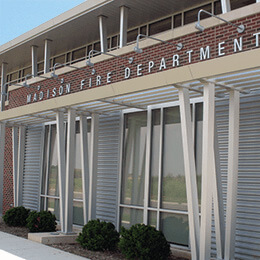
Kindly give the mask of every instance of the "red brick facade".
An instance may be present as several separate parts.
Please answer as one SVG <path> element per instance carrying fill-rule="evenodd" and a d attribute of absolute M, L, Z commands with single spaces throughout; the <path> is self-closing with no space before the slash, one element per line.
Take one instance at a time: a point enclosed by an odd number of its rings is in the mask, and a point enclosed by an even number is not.
<path fill-rule="evenodd" d="M 205 48 L 210 45 L 210 59 L 218 58 L 229 55 L 235 55 L 239 51 L 236 44 L 236 51 L 234 45 L 234 40 L 237 39 L 237 43 L 240 43 L 240 37 L 242 37 L 243 51 L 251 50 L 257 48 L 256 43 L 256 38 L 253 34 L 260 32 L 260 14 L 256 14 L 233 22 L 238 25 L 243 24 L 246 28 L 244 33 L 240 34 L 237 32 L 236 28 L 226 24 L 207 29 L 203 32 L 196 32 L 171 41 L 173 43 L 182 43 L 184 47 L 179 52 L 174 46 L 159 43 L 147 48 L 143 49 L 143 53 L 139 54 L 132 52 L 123 57 L 134 57 L 134 63 L 130 64 L 125 60 L 114 58 L 102 62 L 96 63 L 94 67 L 96 71 L 95 76 L 91 75 L 91 67 L 85 67 L 86 70 L 76 70 L 59 76 L 59 79 L 64 78 L 64 92 L 65 94 L 66 84 L 70 83 L 71 88 L 70 93 L 81 91 L 81 85 L 81 81 L 85 79 L 85 85 L 82 90 L 86 90 L 90 78 L 92 78 L 92 88 L 96 87 L 96 79 L 97 75 L 101 76 L 101 87 L 112 83 L 107 83 L 107 73 L 111 72 L 111 82 L 113 83 L 125 80 L 125 68 L 128 67 L 131 69 L 131 78 L 143 76 L 153 73 L 160 73 L 160 71 L 171 69 L 174 67 L 179 67 L 198 62 L 203 62 L 200 58 L 200 48 Z M 33 84 L 31 88 L 20 88 L 10 92 L 9 99 L 9 109 L 25 105 L 27 104 L 27 95 L 31 94 L 33 104 L 33 97 L 36 92 L 38 98 L 41 90 L 44 94 L 42 101 L 47 99 L 47 90 L 49 89 L 51 99 L 53 93 L 53 89 L 56 88 L 57 94 L 55 98 L 59 98 L 58 90 L 61 84 L 55 79 L 47 79 L 37 84 Z M 12 202 L 13 198 L 12 193 L 12 149 L 11 130 L 7 128 L 6 136 L 4 190 L 4 211 L 8 208 Z M 224 42 L 221 46 L 225 48 L 221 52 L 226 54 L 219 56 L 219 43 Z M 173 55 L 179 55 L 178 63 L 173 64 Z M 150 61 L 154 61 L 154 65 L 149 73 L 148 65 Z M 41 86 L 40 90 L 36 90 L 38 85 Z M 191 59 L 189 63 L 189 52 Z M 137 69 L 139 65 L 139 76 Z M 201 23 L 203 26 L 203 19 Z"/>

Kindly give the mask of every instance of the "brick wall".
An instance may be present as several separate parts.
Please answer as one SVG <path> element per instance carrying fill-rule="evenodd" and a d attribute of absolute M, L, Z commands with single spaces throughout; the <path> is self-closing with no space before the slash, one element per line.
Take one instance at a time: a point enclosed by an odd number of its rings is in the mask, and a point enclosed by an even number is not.
<path fill-rule="evenodd" d="M 85 67 L 86 70 L 77 70 L 58 76 L 64 79 L 65 84 L 70 83 L 71 87 L 71 93 L 81 91 L 80 86 L 81 80 L 85 79 L 87 83 L 92 77 L 92 88 L 96 87 L 96 76 L 100 74 L 102 81 L 100 86 L 104 86 L 108 84 L 106 80 L 108 72 L 112 72 L 111 79 L 113 83 L 125 80 L 125 68 L 128 67 L 131 69 L 131 78 L 137 77 L 137 66 L 142 63 L 142 76 L 154 73 L 160 73 L 159 68 L 163 57 L 165 60 L 166 68 L 163 67 L 162 70 L 173 69 L 173 55 L 179 55 L 179 66 L 185 66 L 191 63 L 204 62 L 200 60 L 200 47 L 204 48 L 209 45 L 211 48 L 211 55 L 210 59 L 219 58 L 218 51 L 218 43 L 225 42 L 224 47 L 225 56 L 230 55 L 236 55 L 234 52 L 234 39 L 239 39 L 242 35 L 243 39 L 243 51 L 251 50 L 257 48 L 254 33 L 260 32 L 260 14 L 257 14 L 232 22 L 238 25 L 242 23 L 245 25 L 246 29 L 244 33 L 240 34 L 237 32 L 236 28 L 226 24 L 207 29 L 203 32 L 196 32 L 171 41 L 173 43 L 183 43 L 184 48 L 178 52 L 174 46 L 159 43 L 151 47 L 143 49 L 143 53 L 139 54 L 133 52 L 123 56 L 126 57 L 134 57 L 134 63 L 129 65 L 128 61 L 115 58 L 101 62 L 95 64 L 96 75 L 92 76 L 90 67 Z M 39 95 L 41 90 L 45 94 L 41 102 L 46 100 L 47 90 L 51 91 L 55 88 L 57 88 L 57 93 L 61 83 L 55 79 L 47 79 L 37 84 L 33 84 L 31 88 L 20 88 L 10 92 L 9 99 L 9 105 L 8 109 L 25 105 L 27 104 L 27 94 L 35 94 Z M 6 141 L 5 172 L 4 187 L 5 185 L 5 210 L 9 205 L 13 198 L 12 193 L 12 152 L 10 131 L 8 128 Z M 154 67 L 148 73 L 148 67 L 149 61 L 154 61 Z M 192 50 L 191 62 L 189 62 L 187 51 Z M 41 85 L 41 89 L 37 90 L 37 85 Z M 54 98 L 51 92 L 50 93 L 50 98 Z M 83 90 L 88 88 L 84 85 Z M 55 98 L 58 98 L 58 93 Z"/>
<path fill-rule="evenodd" d="M 12 150 L 12 129 L 10 128 L 6 128 L 5 150 L 4 167 L 4 181 L 3 186 L 4 184 L 3 191 L 3 195 L 4 193 L 3 200 L 3 215 L 13 204 L 13 169 Z"/>

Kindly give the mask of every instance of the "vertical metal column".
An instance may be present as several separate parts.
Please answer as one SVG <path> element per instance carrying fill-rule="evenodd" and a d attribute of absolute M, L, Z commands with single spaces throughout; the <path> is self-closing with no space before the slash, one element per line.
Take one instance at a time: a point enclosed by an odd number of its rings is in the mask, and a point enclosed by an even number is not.
<path fill-rule="evenodd" d="M 50 70 L 50 61 L 51 45 L 51 40 L 47 39 L 45 41 L 44 57 L 44 73 L 48 73 Z"/>
<path fill-rule="evenodd" d="M 189 94 L 189 89 L 179 88 L 180 113 L 181 119 L 182 138 L 184 159 L 186 189 L 188 204 L 189 227 L 191 251 L 192 259 L 195 260 L 199 258 L 199 216 L 198 197 L 196 175 L 195 160 L 194 149 L 194 145 L 192 131 L 192 127 Z"/>
<path fill-rule="evenodd" d="M 80 130 L 81 150 L 81 155 L 82 175 L 82 182 L 83 202 L 83 210 L 84 223 L 85 225 L 88 221 L 88 201 L 87 201 L 89 197 L 89 165 L 88 146 L 88 137 L 87 120 L 86 116 L 82 115 L 80 117 Z"/>
<path fill-rule="evenodd" d="M 60 214 L 61 232 L 65 233 L 65 187 L 66 179 L 65 172 L 66 168 L 65 161 L 65 147 L 64 126 L 64 113 L 59 111 L 56 113 L 57 127 L 57 142 L 58 162 L 58 176 L 59 188 L 60 208 Z"/>
<path fill-rule="evenodd" d="M 127 26 L 128 18 L 128 8 L 125 6 L 121 6 L 120 9 L 120 38 L 119 47 L 121 48 L 125 46 L 126 46 L 127 42 Z"/>
<path fill-rule="evenodd" d="M 33 77 L 36 77 L 38 73 L 37 68 L 38 53 L 37 52 L 38 46 L 33 45 L 32 47 L 31 45 L 31 49 L 32 63 L 32 73 Z"/>
<path fill-rule="evenodd" d="M 7 63 L 2 63 L 1 68 L 1 111 L 4 111 L 5 109 L 6 91 L 5 85 L 6 81 L 6 75 L 7 67 Z"/>
<path fill-rule="evenodd" d="M 105 16 L 101 16 L 97 17 L 99 18 L 99 26 L 100 36 L 101 52 L 107 52 L 108 43 L 107 40 L 107 25 L 106 21 L 107 17 Z"/>
<path fill-rule="evenodd" d="M 215 134 L 214 143 L 215 159 L 214 157 L 215 164 L 215 168 L 213 169 L 213 173 L 214 175 L 212 181 L 213 186 L 212 193 L 213 193 L 214 211 L 215 232 L 216 236 L 216 246 L 217 258 L 219 259 L 223 259 L 224 255 L 224 251 L 225 231 L 224 215 L 223 200 L 222 188 L 221 173 L 220 167 L 219 148 L 218 142 L 217 125 L 215 120 Z"/>
<path fill-rule="evenodd" d="M 206 260 L 210 259 L 211 247 L 211 237 L 212 203 L 212 172 L 214 169 L 214 149 L 215 115 L 215 83 L 209 83 L 204 86 L 203 117 L 203 135 L 202 158 L 202 179 L 201 212 L 201 219 L 200 242 L 200 260 Z"/>
<path fill-rule="evenodd" d="M 20 127 L 19 128 L 19 136 L 18 155 L 18 162 L 17 181 L 17 192 L 18 206 L 20 206 L 22 205 L 22 201 L 23 183 L 23 176 L 24 160 L 25 142 L 26 127 L 22 126 Z"/>
<path fill-rule="evenodd" d="M 228 157 L 228 174 L 227 195 L 226 218 L 225 248 L 225 259 L 228 260 L 235 259 L 235 242 L 236 220 L 237 198 L 238 174 L 238 168 L 239 146 L 239 119 L 240 99 L 239 92 L 234 90 L 230 90 L 229 117 L 229 134 Z"/>
<path fill-rule="evenodd" d="M 2 216 L 3 212 L 3 184 L 4 168 L 4 164 L 5 140 L 5 123 L 0 123 L 0 216 Z"/>
<path fill-rule="evenodd" d="M 17 190 L 18 180 L 17 182 L 18 168 L 18 127 L 12 127 L 12 141 L 13 159 L 13 193 L 14 203 L 14 207 L 17 207 L 18 205 Z"/>
<path fill-rule="evenodd" d="M 68 112 L 68 116 L 67 137 L 67 145 L 66 166 L 66 180 L 65 201 L 65 233 L 71 233 L 73 230 L 73 196 L 74 180 L 75 158 L 75 137 L 76 139 L 75 132 L 75 114 L 76 116 L 75 110 L 69 108 Z"/>
<path fill-rule="evenodd" d="M 88 214 L 89 214 L 88 220 L 91 220 L 96 218 L 96 197 L 97 175 L 98 149 L 99 119 L 99 115 L 97 114 L 92 114 L 91 125 L 91 143 L 89 161 L 89 210 Z"/>
<path fill-rule="evenodd" d="M 231 11 L 231 9 L 230 0 L 221 0 L 222 13 L 226 13 Z"/>
<path fill-rule="evenodd" d="M 145 174 L 144 193 L 144 208 L 143 223 L 147 225 L 148 223 L 148 210 L 149 196 L 150 170 L 151 162 L 150 164 L 151 153 L 151 149 L 152 127 L 152 112 L 151 108 L 148 108 L 147 115 L 147 127 L 146 146 L 146 155 L 145 164 Z"/>

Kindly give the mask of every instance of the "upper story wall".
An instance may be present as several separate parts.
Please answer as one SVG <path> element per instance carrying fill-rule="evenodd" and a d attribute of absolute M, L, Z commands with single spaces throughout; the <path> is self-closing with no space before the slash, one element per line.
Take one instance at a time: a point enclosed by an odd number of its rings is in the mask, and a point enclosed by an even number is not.
<path fill-rule="evenodd" d="M 5 82 L 10 82 L 23 81 L 26 75 L 32 73 L 31 56 L 31 45 L 38 45 L 37 71 L 39 75 L 43 74 L 44 66 L 44 39 L 51 39 L 51 57 L 49 61 L 50 69 L 57 63 L 72 64 L 84 59 L 91 49 L 100 50 L 100 46 L 98 16 L 104 14 L 107 18 L 108 50 L 111 51 L 119 48 L 119 40 L 120 36 L 119 32 L 120 22 L 119 7 L 122 5 L 129 6 L 128 16 L 127 37 L 127 44 L 131 44 L 136 38 L 139 33 L 147 35 L 154 35 L 164 31 L 171 30 L 193 23 L 197 20 L 197 13 L 202 8 L 212 13 L 217 14 L 222 13 L 221 0 L 204 0 L 188 1 L 148 1 L 137 2 L 135 1 L 88 1 L 57 17 L 28 33 L 24 35 L 24 39 L 17 39 L 17 43 L 10 42 L 0 47 L 0 62 L 8 62 Z M 230 0 L 231 10 L 255 3 L 257 0 Z M 202 19 L 206 17 L 206 15 L 202 15 Z"/>

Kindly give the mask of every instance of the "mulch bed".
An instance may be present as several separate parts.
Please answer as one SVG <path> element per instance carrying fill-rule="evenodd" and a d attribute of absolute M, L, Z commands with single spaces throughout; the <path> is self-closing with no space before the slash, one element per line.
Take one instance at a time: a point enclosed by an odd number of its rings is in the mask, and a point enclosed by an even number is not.
<path fill-rule="evenodd" d="M 84 249 L 78 244 L 54 244 L 56 245 L 51 245 L 52 247 L 78 255 L 84 257 L 88 258 L 92 260 L 111 260 L 109 259 L 118 260 L 123 260 L 127 259 L 118 251 L 114 252 L 107 251 L 103 252 L 95 252 Z M 24 227 L 10 227 L 5 224 L 6 223 L 0 222 L 0 231 L 4 232 L 24 238 L 28 239 L 28 229 Z M 168 259 L 171 260 L 186 260 L 186 258 L 179 258 L 172 256 Z"/>

